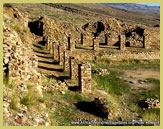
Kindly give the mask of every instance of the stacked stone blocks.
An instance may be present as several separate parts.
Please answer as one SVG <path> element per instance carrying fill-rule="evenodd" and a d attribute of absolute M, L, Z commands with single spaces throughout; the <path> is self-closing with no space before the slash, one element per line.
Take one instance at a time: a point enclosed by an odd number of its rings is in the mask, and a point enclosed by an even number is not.
<path fill-rule="evenodd" d="M 79 76 L 77 77 L 79 77 L 78 81 L 79 85 L 79 88 L 82 93 L 86 92 L 90 92 L 91 90 L 91 67 L 90 63 L 86 62 L 84 63 L 82 63 L 78 65 L 78 72 Z"/>

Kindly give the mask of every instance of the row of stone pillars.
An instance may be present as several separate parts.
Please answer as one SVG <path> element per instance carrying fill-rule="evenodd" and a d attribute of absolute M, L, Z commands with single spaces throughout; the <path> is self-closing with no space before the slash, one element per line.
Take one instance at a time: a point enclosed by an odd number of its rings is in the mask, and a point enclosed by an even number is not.
<path fill-rule="evenodd" d="M 149 35 L 148 34 L 144 34 L 143 37 L 143 48 L 148 49 L 150 48 L 150 42 L 151 40 Z M 119 44 L 120 42 L 119 47 L 120 50 L 125 50 L 126 44 L 126 36 L 124 35 L 119 35 Z"/>
<path fill-rule="evenodd" d="M 126 35 L 122 34 L 120 35 L 119 36 L 119 49 L 121 50 L 125 50 L 126 44 Z M 149 35 L 148 34 L 144 34 L 143 37 L 143 48 L 148 49 L 149 48 L 150 40 L 151 40 Z M 93 50 L 98 51 L 99 49 L 99 42 L 98 38 L 93 38 Z M 105 35 L 105 44 L 109 46 L 109 40 L 111 41 L 112 41 L 111 37 L 110 40 L 109 37 L 106 33 Z M 83 47 L 85 42 L 84 37 L 85 35 L 82 33 L 81 34 L 81 44 L 83 44 Z"/>
<path fill-rule="evenodd" d="M 65 45 L 60 43 L 52 42 L 49 40 L 47 40 L 47 46 L 46 44 L 48 51 L 49 49 L 49 53 L 53 55 L 54 60 L 55 60 L 60 64 L 58 65 L 63 65 L 64 72 L 69 72 L 70 74 L 70 78 L 75 81 L 78 81 L 79 88 L 81 92 L 90 91 L 91 91 L 91 67 L 90 63 L 79 63 L 79 61 L 74 57 L 70 56 L 71 48 L 67 50 L 66 49 Z M 71 44 L 70 39 L 69 37 L 67 42 Z"/>

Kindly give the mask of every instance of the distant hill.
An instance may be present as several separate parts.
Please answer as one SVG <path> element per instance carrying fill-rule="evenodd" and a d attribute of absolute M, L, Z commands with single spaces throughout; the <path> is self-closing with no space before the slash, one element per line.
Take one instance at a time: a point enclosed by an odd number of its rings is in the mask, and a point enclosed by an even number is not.
<path fill-rule="evenodd" d="M 146 13 L 138 11 L 132 11 L 125 9 L 114 7 L 110 5 L 99 4 L 95 3 L 46 3 L 43 4 L 12 4 L 12 6 L 18 8 L 19 10 L 23 12 L 27 12 L 30 14 L 29 17 L 33 18 L 38 16 L 38 14 L 41 15 L 46 15 L 51 18 L 56 20 L 60 20 L 65 22 L 70 22 L 74 24 L 82 24 L 87 23 L 92 21 L 96 21 L 101 19 L 110 18 L 115 18 L 118 20 L 130 23 L 131 24 L 139 24 L 151 26 L 160 25 L 160 14 L 158 13 Z M 145 5 L 139 5 L 142 7 Z M 44 9 L 44 11 L 41 10 Z"/>
<path fill-rule="evenodd" d="M 130 11 L 135 11 L 147 13 L 153 13 L 160 14 L 160 6 L 151 6 L 138 4 L 132 3 L 100 3 L 103 5 L 110 6 L 118 8 L 123 9 Z"/>

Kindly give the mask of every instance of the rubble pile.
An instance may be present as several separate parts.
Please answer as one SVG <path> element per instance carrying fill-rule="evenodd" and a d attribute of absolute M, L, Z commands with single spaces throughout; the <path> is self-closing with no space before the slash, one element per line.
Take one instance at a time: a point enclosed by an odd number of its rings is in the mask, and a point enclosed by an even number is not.
<path fill-rule="evenodd" d="M 147 109 L 146 108 L 148 109 L 159 108 L 160 108 L 160 103 L 158 99 L 148 98 L 146 100 L 142 100 L 138 103 L 140 107 Z"/>
<path fill-rule="evenodd" d="M 57 83 L 44 85 L 43 84 L 42 88 L 44 91 L 55 90 L 67 90 L 68 88 L 67 84 L 65 82 L 59 81 Z"/>
<path fill-rule="evenodd" d="M 95 69 L 93 72 L 101 76 L 108 75 L 109 75 L 109 73 L 107 69 L 98 68 L 100 69 Z"/>

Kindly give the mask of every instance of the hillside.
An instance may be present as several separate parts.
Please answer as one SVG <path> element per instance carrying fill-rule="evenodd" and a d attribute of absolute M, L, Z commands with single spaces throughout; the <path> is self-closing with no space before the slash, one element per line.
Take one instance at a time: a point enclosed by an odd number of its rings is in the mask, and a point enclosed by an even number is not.
<path fill-rule="evenodd" d="M 16 4 L 4 4 L 3 9 L 3 125 L 6 126 L 114 126 L 122 126 L 126 125 L 131 126 L 135 126 L 139 125 L 144 126 L 160 126 L 160 29 L 158 17 L 154 15 L 137 12 L 128 11 L 98 4 L 56 4 L 52 3 L 22 4 Z"/>
<path fill-rule="evenodd" d="M 29 4 L 28 5 L 24 4 L 15 5 L 16 8 L 17 6 L 20 10 L 25 11 L 27 11 L 31 13 L 31 15 L 36 15 L 37 11 L 44 15 L 43 13 L 45 13 L 53 18 L 55 18 L 67 21 L 77 22 L 73 20 L 76 19 L 79 23 L 86 20 L 91 21 L 97 19 L 97 20 L 101 18 L 109 17 L 115 18 L 120 20 L 123 21 L 131 23 L 142 24 L 152 26 L 161 24 L 160 23 L 160 15 L 158 14 L 150 14 L 138 12 L 128 11 L 123 9 L 119 9 L 114 7 L 97 4 L 71 4 L 67 3 L 65 4 L 42 4 L 44 5 L 38 4 L 33 6 Z M 58 10 L 54 10 L 53 11 L 52 6 L 54 7 L 60 9 Z M 67 12 L 70 12 L 74 14 L 74 18 L 71 17 L 73 16 L 69 13 Z M 79 12 L 83 12 L 79 15 L 82 15 L 82 17 L 80 16 L 78 17 Z M 62 11 L 60 10 L 64 10 L 65 14 L 62 14 Z M 39 10 L 39 8 L 41 9 L 41 8 L 45 10 L 43 11 Z M 75 10 L 73 13 L 72 10 Z M 46 7 L 49 6 L 51 7 Z M 63 15 L 59 15 L 60 14 L 61 14 Z M 79 17 L 79 21 L 78 19 Z"/>
<path fill-rule="evenodd" d="M 160 6 L 149 6 L 140 4 L 130 3 L 100 3 L 103 5 L 109 6 L 110 8 L 110 6 L 126 10 L 131 11 L 136 11 L 140 12 L 149 13 L 157 15 L 160 14 Z"/>

